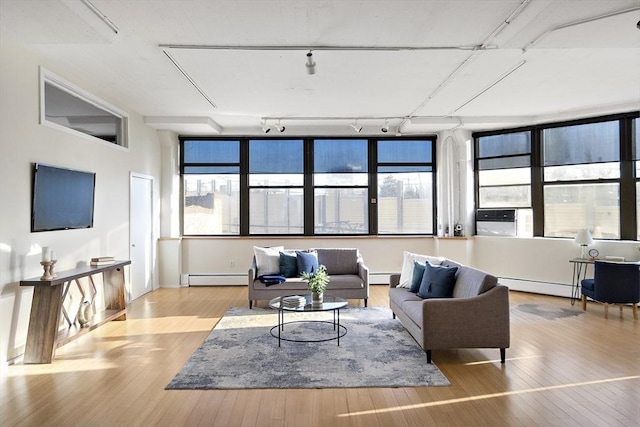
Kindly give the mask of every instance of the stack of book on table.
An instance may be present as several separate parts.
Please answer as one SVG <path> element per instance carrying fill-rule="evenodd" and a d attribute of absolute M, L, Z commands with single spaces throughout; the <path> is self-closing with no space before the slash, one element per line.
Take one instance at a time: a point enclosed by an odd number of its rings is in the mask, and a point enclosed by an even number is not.
<path fill-rule="evenodd" d="M 112 256 L 103 256 L 101 257 L 95 257 L 91 258 L 91 266 L 99 266 L 112 264 L 115 262 L 115 258 Z"/>
<path fill-rule="evenodd" d="M 288 296 L 282 298 L 282 306 L 285 307 L 300 307 L 305 305 L 306 301 L 305 297 L 301 296 Z"/>

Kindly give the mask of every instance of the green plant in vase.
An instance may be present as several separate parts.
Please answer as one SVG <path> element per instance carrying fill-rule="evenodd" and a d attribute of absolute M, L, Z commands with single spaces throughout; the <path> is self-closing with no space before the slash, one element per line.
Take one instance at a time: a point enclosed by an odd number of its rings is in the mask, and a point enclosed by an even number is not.
<path fill-rule="evenodd" d="M 306 281 L 308 288 L 312 293 L 312 304 L 316 306 L 323 304 L 323 294 L 326 289 L 327 284 L 330 282 L 330 277 L 327 273 L 325 265 L 320 264 L 316 272 L 308 273 L 302 273 L 302 279 Z"/>

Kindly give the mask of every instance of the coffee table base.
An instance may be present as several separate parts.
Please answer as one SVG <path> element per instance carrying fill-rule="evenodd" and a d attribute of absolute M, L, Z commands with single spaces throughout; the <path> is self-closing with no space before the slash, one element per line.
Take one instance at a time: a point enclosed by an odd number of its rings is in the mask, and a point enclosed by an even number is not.
<path fill-rule="evenodd" d="M 280 341 L 298 342 L 302 343 L 307 342 L 325 342 L 335 340 L 337 340 L 338 347 L 340 342 L 339 340 L 347 334 L 347 328 L 343 325 L 331 321 L 313 320 L 301 320 L 299 321 L 293 321 L 279 324 L 271 328 L 270 332 L 273 337 L 278 338 L 278 344 L 280 348 Z M 329 338 L 321 339 L 295 339 L 282 337 L 282 333 L 285 325 L 293 324 L 295 323 L 325 323 L 333 326 L 336 331 L 336 335 Z"/>

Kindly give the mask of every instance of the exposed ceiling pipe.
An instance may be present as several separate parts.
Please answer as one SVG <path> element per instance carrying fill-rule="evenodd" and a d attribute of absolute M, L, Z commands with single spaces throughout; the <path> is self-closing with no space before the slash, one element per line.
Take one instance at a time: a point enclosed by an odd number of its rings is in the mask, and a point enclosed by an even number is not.
<path fill-rule="evenodd" d="M 559 30 L 576 26 L 588 23 L 631 12 L 640 10 L 640 7 L 633 7 L 630 8 L 597 16 L 576 21 L 565 24 L 560 25 L 547 30 L 537 37 L 527 45 L 523 48 L 523 52 L 525 52 L 534 45 L 551 33 Z"/>
<path fill-rule="evenodd" d="M 118 34 L 119 30 L 117 26 L 104 14 L 95 6 L 88 0 L 81 0 L 82 3 L 88 8 L 111 29 L 114 33 Z"/>
<path fill-rule="evenodd" d="M 385 46 L 331 45 L 310 46 L 308 45 L 206 45 L 184 44 L 159 44 L 158 47 L 162 49 L 202 50 L 224 50 L 247 51 L 293 51 L 300 50 L 307 51 L 311 50 L 318 51 L 418 51 L 441 50 L 477 50 L 479 46 Z M 484 49 L 489 49 L 493 47 L 488 46 Z"/>
<path fill-rule="evenodd" d="M 530 2 L 530 0 L 523 0 L 520 4 L 483 42 L 474 49 L 471 54 L 460 63 L 457 68 L 452 71 L 423 101 L 408 114 L 407 119 L 403 120 L 398 127 L 399 132 L 403 125 L 421 109 L 443 88 L 453 79 L 455 75 L 465 68 L 468 63 L 472 61 L 479 52 L 486 50 L 490 43 L 518 16 L 519 16 Z"/>
<path fill-rule="evenodd" d="M 167 51 L 163 49 L 163 53 L 167 56 L 174 65 L 192 85 L 206 100 L 213 108 L 217 108 L 217 106 L 207 95 L 197 84 L 191 77 L 177 62 Z"/>
<path fill-rule="evenodd" d="M 452 115 L 459 110 L 473 101 L 486 92 L 506 78 L 526 63 L 526 60 L 523 60 L 514 67 L 500 77 L 485 88 L 472 97 L 468 100 L 452 111 L 449 115 Z"/>

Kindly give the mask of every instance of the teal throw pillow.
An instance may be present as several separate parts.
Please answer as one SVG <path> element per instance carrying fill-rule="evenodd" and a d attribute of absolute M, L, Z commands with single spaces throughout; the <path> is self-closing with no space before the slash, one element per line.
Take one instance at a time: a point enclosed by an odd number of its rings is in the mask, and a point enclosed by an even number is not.
<path fill-rule="evenodd" d="M 418 293 L 422 281 L 425 269 L 425 264 L 415 261 L 414 262 L 414 266 L 412 278 L 409 291 L 413 293 Z"/>
<path fill-rule="evenodd" d="M 294 254 L 287 253 L 281 251 L 279 254 L 279 270 L 281 275 L 287 278 L 295 277 L 298 275 L 297 256 Z"/>
<path fill-rule="evenodd" d="M 301 275 L 304 273 L 316 273 L 318 269 L 318 258 L 316 252 L 308 252 L 296 251 L 297 261 L 298 274 Z"/>
<path fill-rule="evenodd" d="M 455 275 L 459 267 L 432 266 L 427 262 L 425 265 L 425 269 L 422 281 L 417 295 L 422 298 L 452 298 L 453 290 L 455 283 Z"/>

